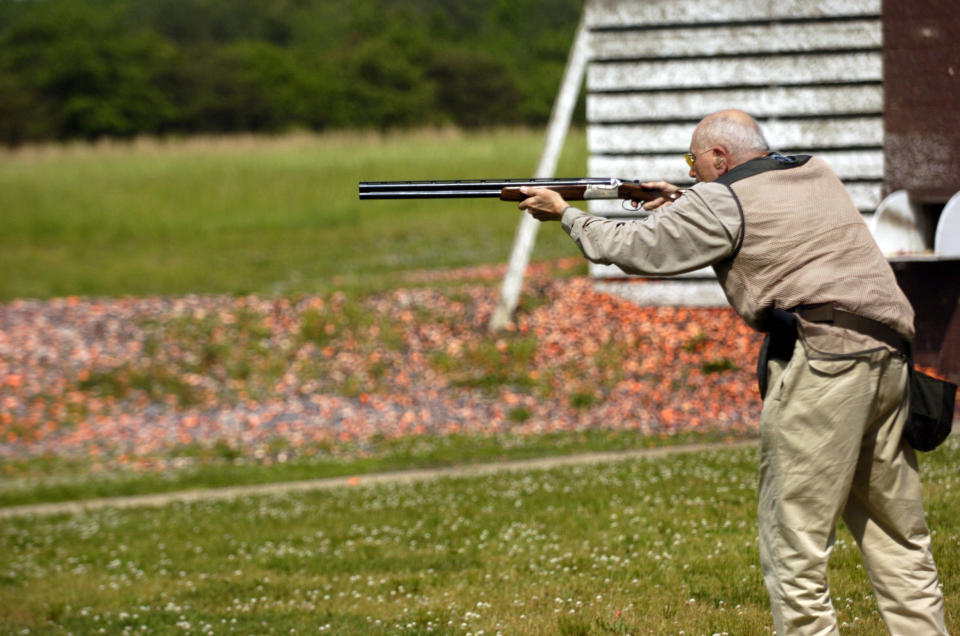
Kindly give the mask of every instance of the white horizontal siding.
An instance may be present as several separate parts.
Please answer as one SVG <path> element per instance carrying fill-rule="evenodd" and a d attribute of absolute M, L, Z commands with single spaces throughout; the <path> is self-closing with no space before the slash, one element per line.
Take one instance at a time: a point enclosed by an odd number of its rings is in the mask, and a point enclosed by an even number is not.
<path fill-rule="evenodd" d="M 622 156 L 600 155 L 591 156 L 588 161 L 588 172 L 589 176 L 647 180 L 666 180 L 677 184 L 690 183 L 689 170 L 681 153 L 645 156 L 626 155 Z M 813 154 L 828 162 L 842 180 L 883 179 L 883 153 L 881 149 L 869 149 L 867 150 L 842 150 L 815 152 Z M 788 154 L 807 154 L 802 149 L 780 148 Z"/>
<path fill-rule="evenodd" d="M 586 14 L 587 24 L 592 27 L 649 26 L 656 26 L 664 24 L 730 22 L 767 19 L 780 19 L 827 18 L 837 16 L 875 16 L 881 13 L 881 0 L 699 0 L 695 1 L 665 0 L 626 1 L 618 0 L 593 0 L 587 4 Z"/>
<path fill-rule="evenodd" d="M 882 81 L 882 55 L 879 50 L 875 52 L 851 53 L 827 53 L 798 56 L 755 56 L 707 59 L 681 59 L 603 63 L 593 63 L 588 66 L 586 82 L 590 92 L 609 90 L 661 90 L 665 89 L 746 86 L 781 86 L 788 85 Z"/>
<path fill-rule="evenodd" d="M 855 205 L 865 219 L 871 218 L 875 210 L 882 200 L 882 182 L 858 182 L 844 184 Z M 637 212 L 629 207 L 629 203 L 609 201 L 594 201 L 589 203 L 589 210 L 594 214 L 610 218 L 639 218 Z"/>
<path fill-rule="evenodd" d="M 596 276 L 605 277 L 622 277 L 626 275 L 620 268 L 614 265 L 607 265 L 590 263 L 590 272 Z M 711 266 L 689 272 L 668 277 L 670 278 L 695 279 L 715 279 L 715 273 Z M 668 278 L 666 277 L 650 276 L 653 278 Z"/>
<path fill-rule="evenodd" d="M 882 44 L 882 25 L 880 19 L 863 19 L 846 22 L 757 24 L 739 25 L 733 24 L 702 27 L 691 30 L 688 24 L 666 29 L 629 31 L 597 31 L 591 34 L 591 56 L 593 60 L 636 58 L 662 58 L 742 54 L 767 54 L 811 51 L 880 48 Z"/>
<path fill-rule="evenodd" d="M 882 181 L 874 181 L 846 183 L 845 186 L 855 205 L 867 219 L 880 203 L 882 199 Z M 621 201 L 605 200 L 590 201 L 588 206 L 581 202 L 574 204 L 582 209 L 586 207 L 592 214 L 613 218 L 636 218 L 640 216 L 637 211 L 629 207 L 630 204 Z"/>
<path fill-rule="evenodd" d="M 831 148 L 855 146 L 881 146 L 883 142 L 883 121 L 881 116 L 850 118 L 760 122 L 767 140 L 773 148 Z M 592 125 L 587 127 L 587 143 L 592 153 L 647 153 L 665 150 L 675 150 L 682 154 L 687 151 L 694 126 L 690 123 L 654 123 L 626 125 Z"/>
<path fill-rule="evenodd" d="M 867 221 L 870 218 L 883 198 L 882 194 L 883 190 L 883 180 L 872 182 L 845 183 L 845 185 L 855 205 Z"/>
<path fill-rule="evenodd" d="M 867 216 L 880 204 L 883 180 L 883 89 L 881 0 L 593 0 L 587 4 L 586 19 L 590 30 L 589 61 L 586 77 L 589 162 L 589 176 L 668 181 L 685 187 L 692 184 L 684 158 L 695 125 L 705 114 L 726 108 L 740 108 L 757 117 L 772 148 L 788 154 L 815 154 L 829 163 L 846 186 L 856 206 Z M 611 217 L 636 218 L 639 214 L 619 201 L 590 201 L 590 212 Z M 598 278 L 624 276 L 618 268 L 591 266 L 591 274 Z M 695 276 L 710 276 L 710 271 L 700 271 Z"/>
<path fill-rule="evenodd" d="M 643 285 L 628 281 L 606 280 L 596 280 L 594 288 L 599 292 L 614 294 L 642 305 L 692 306 L 709 307 L 726 307 L 728 303 L 717 280 L 646 280 Z"/>
<path fill-rule="evenodd" d="M 880 83 L 869 85 L 786 87 L 761 87 L 749 89 L 726 89 L 707 91 L 680 91 L 616 94 L 592 93 L 587 96 L 587 119 L 592 122 L 611 122 L 637 120 L 675 120 L 682 117 L 698 120 L 710 112 L 724 108 L 735 107 L 761 118 L 773 116 L 786 117 L 801 115 L 839 115 L 855 113 L 880 113 L 883 107 L 883 91 Z"/>

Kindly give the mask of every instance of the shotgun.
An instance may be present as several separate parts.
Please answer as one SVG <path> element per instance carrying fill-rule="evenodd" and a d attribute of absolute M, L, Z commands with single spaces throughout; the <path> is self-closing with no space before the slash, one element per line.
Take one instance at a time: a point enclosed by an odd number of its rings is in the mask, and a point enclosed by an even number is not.
<path fill-rule="evenodd" d="M 525 180 L 519 179 L 489 180 L 359 182 L 359 196 L 360 200 L 375 199 L 479 198 L 498 198 L 504 201 L 521 201 L 528 197 L 519 191 L 522 186 L 546 188 L 556 191 L 566 200 L 615 199 L 629 200 L 637 203 L 650 201 L 661 197 L 668 201 L 674 201 L 681 196 L 681 192 L 670 192 L 642 186 L 641 182 L 614 178 L 548 178 Z"/>

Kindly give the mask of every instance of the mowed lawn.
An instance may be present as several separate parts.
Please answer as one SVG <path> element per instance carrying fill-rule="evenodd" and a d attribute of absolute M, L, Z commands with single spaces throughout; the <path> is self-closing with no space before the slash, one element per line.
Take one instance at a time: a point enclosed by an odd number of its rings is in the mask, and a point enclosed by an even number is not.
<path fill-rule="evenodd" d="M 539 471 L 506 472 L 495 475 L 223 501 L 5 521 L 0 528 L 0 629 L 3 633 L 476 634 L 761 634 L 773 632 L 755 546 L 756 449 L 748 447 Z M 956 512 L 960 506 L 960 441 L 955 436 L 945 447 L 921 458 L 928 512 L 953 631 L 958 629 L 960 538 Z M 841 528 L 831 566 L 831 593 L 844 634 L 885 634 L 852 536 Z"/>
<path fill-rule="evenodd" d="M 370 133 L 196 139 L 40 147 L 0 151 L 0 300 L 73 295 L 105 296 L 202 293 L 279 294 L 391 286 L 397 272 L 507 261 L 520 214 L 514 204 L 491 200 L 359 202 L 356 185 L 362 180 L 525 178 L 533 175 L 542 145 L 542 133 L 519 129 L 477 133 L 426 131 L 381 135 Z M 558 173 L 564 176 L 583 176 L 585 171 L 585 137 L 581 130 L 570 134 Z M 562 232 L 541 232 L 534 258 L 543 259 L 576 254 L 576 249 Z"/>
<path fill-rule="evenodd" d="M 761 634 L 773 632 L 756 554 L 756 450 L 720 449 L 662 458 L 434 481 L 134 509 L 107 509 L 84 514 L 4 519 L 0 525 L 0 633 L 210 634 Z M 358 180 L 530 177 L 543 141 L 538 133 L 508 130 L 470 134 L 452 131 L 160 141 L 24 149 L 0 152 L 0 300 L 62 296 L 248 294 L 283 297 L 343 290 L 352 298 L 394 286 L 410 271 L 504 262 L 520 215 L 514 205 L 497 201 L 359 202 L 355 191 Z M 953 632 L 960 629 L 960 550 L 957 437 L 921 459 L 927 508 Z M 844 634 L 884 634 L 856 547 L 847 531 L 841 528 L 831 568 L 831 591 Z M 393 449 L 381 465 L 391 469 L 427 462 L 447 464 L 520 452 L 476 446 L 443 453 L 439 463 L 432 450 Z M 116 486 L 111 476 L 91 475 L 88 482 L 67 472 L 73 497 L 156 489 L 140 476 Z M 572 242 L 553 224 L 539 235 L 535 261 L 577 254 Z M 558 173 L 563 177 L 585 173 L 584 134 L 571 137 Z M 276 481 L 241 463 L 202 483 Z M 578 434 L 551 437 L 552 450 L 533 444 L 536 454 L 573 451 Z M 25 489 L 24 501 L 62 499 L 25 480 L 4 488 Z M 378 467 L 353 457 L 332 473 L 368 472 Z M 617 438 L 601 448 L 637 445 L 637 439 Z"/>

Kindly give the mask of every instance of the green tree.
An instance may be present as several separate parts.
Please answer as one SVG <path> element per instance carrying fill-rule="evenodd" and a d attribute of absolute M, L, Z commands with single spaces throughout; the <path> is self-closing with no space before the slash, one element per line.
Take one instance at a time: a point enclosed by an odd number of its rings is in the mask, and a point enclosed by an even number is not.
<path fill-rule="evenodd" d="M 197 130 L 233 131 L 239 130 L 262 131 L 275 131 L 290 127 L 315 125 L 318 120 L 312 111 L 318 103 L 320 92 L 316 79 L 306 72 L 290 50 L 263 41 L 239 41 L 209 51 L 209 55 L 197 55 L 197 63 L 183 69 L 180 76 L 182 88 L 178 91 L 184 115 L 181 125 Z M 201 53 L 202 47 L 194 50 Z"/>
<path fill-rule="evenodd" d="M 296 0 L 273 0 L 266 2 L 259 0 L 125 0 L 125 10 L 128 24 L 148 26 L 157 33 L 170 41 L 187 48 L 193 45 L 212 43 L 224 44 L 244 40 L 259 40 L 282 46 L 289 43 L 297 12 L 301 6 L 307 3 Z"/>
<path fill-rule="evenodd" d="M 467 50 L 457 47 L 448 46 L 436 51 L 425 73 L 436 86 L 436 106 L 443 119 L 467 127 L 481 127 L 516 121 L 522 93 L 514 75 L 506 65 L 481 51 Z"/>
<path fill-rule="evenodd" d="M 59 138 L 84 137 L 89 138 L 105 135 L 126 136 L 142 132 L 155 132 L 163 129 L 166 122 L 175 116 L 164 89 L 175 57 L 174 48 L 150 31 L 128 32 L 120 28 L 114 10 L 87 11 L 68 2 L 38 9 L 5 30 L 0 38 L 0 88 L 13 100 L 5 115 L 16 118 L 5 125 L 8 141 L 19 141 L 47 135 Z M 38 112 L 30 113 L 29 106 L 37 107 Z"/>
<path fill-rule="evenodd" d="M 413 32 L 394 28 L 388 36 L 369 40 L 360 44 L 344 69 L 349 79 L 346 91 L 347 108 L 344 123 L 353 126 L 371 125 L 382 128 L 436 123 L 438 117 L 434 107 L 435 87 L 425 73 L 425 63 L 429 58 L 428 50 Z"/>
<path fill-rule="evenodd" d="M 138 133 L 272 131 L 292 127 L 389 127 L 447 123 L 471 127 L 521 123 L 540 125 L 548 119 L 583 0 L 271 0 L 34 0 L 17 2 L 0 0 L 0 140 L 10 143 L 39 139 L 134 135 Z"/>

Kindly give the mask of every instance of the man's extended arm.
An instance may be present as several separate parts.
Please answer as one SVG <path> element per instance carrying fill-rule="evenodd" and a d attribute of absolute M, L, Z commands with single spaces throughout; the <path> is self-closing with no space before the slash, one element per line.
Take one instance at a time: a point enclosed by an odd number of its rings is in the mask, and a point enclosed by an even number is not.
<path fill-rule="evenodd" d="M 695 270 L 722 260 L 732 254 L 743 226 L 737 201 L 725 186 L 717 184 L 700 184 L 670 206 L 643 219 L 629 220 L 603 218 L 590 215 L 570 206 L 555 193 L 532 188 L 526 192 L 532 196 L 519 205 L 540 220 L 560 220 L 564 228 L 589 260 L 602 264 L 614 264 L 630 274 L 669 275 Z"/>

